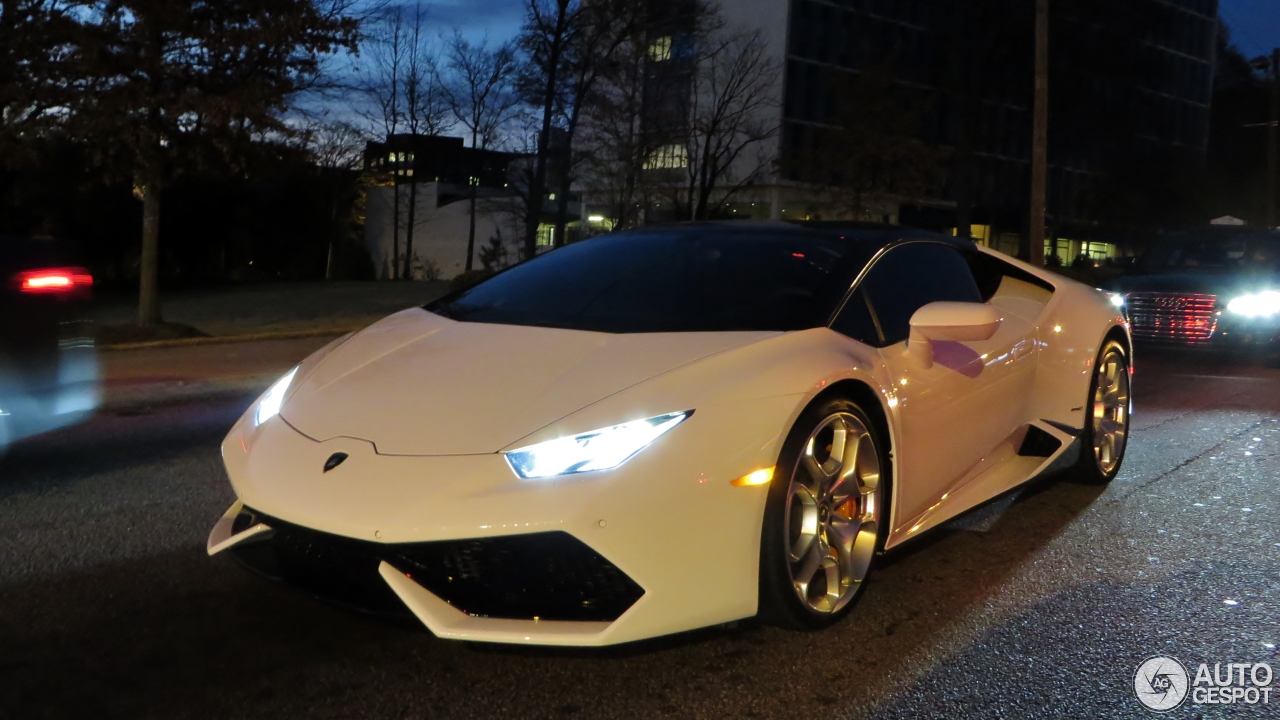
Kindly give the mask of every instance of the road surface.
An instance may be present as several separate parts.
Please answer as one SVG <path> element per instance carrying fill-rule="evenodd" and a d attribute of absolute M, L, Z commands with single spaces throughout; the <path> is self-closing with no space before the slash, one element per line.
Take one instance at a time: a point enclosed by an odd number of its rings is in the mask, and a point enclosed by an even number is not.
<path fill-rule="evenodd" d="M 1199 663 L 1267 663 L 1280 667 L 1280 370 L 1218 362 L 1139 356 L 1131 451 L 1121 476 L 1106 489 L 1061 479 L 1037 484 L 884 557 L 850 617 L 822 633 L 789 632 L 749 622 L 626 647 L 592 651 L 499 647 L 440 641 L 416 625 L 358 616 L 278 587 L 203 552 L 207 531 L 233 498 L 219 465 L 218 446 L 224 432 L 263 386 L 324 340 L 298 340 L 107 355 L 115 407 L 85 425 L 16 445 L 0 464 L 0 718 L 729 718 L 1152 717 L 1133 697 L 1134 670 L 1150 655 L 1170 655 L 1194 670 Z M 1279 717 L 1280 696 L 1268 706 L 1181 706 L 1170 717 Z"/>

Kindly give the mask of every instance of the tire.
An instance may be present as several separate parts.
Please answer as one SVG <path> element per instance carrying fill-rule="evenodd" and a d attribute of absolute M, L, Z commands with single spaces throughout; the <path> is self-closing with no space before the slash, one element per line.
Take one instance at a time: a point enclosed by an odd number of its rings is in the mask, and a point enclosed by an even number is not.
<path fill-rule="evenodd" d="M 765 622 L 796 629 L 818 629 L 836 622 L 850 610 L 864 585 L 872 562 L 887 533 L 890 467 L 888 448 L 879 429 L 862 408 L 848 399 L 834 398 L 817 403 L 803 412 L 784 443 L 769 491 L 762 531 L 760 579 L 760 615 Z"/>
<path fill-rule="evenodd" d="M 1124 458 L 1130 426 L 1131 404 L 1130 366 L 1126 350 L 1118 341 L 1107 339 L 1099 351 L 1090 385 L 1083 430 L 1080 456 L 1076 466 L 1077 476 L 1084 482 L 1094 484 L 1107 484 L 1118 475 Z"/>

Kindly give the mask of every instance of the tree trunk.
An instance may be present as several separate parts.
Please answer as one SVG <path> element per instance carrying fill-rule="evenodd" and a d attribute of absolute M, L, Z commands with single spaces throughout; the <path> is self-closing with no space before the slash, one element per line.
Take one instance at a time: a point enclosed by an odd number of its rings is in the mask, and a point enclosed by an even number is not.
<path fill-rule="evenodd" d="M 334 273 L 334 258 L 337 230 L 337 195 L 338 191 L 335 183 L 330 195 L 331 207 L 331 216 L 329 230 L 329 239 L 326 258 L 325 280 L 332 280 Z"/>
<path fill-rule="evenodd" d="M 160 183 L 146 180 L 142 190 L 143 208 L 143 228 L 140 267 L 138 324 L 142 326 L 151 326 L 161 322 L 160 305 L 158 286 L 159 264 L 159 242 L 161 199 Z"/>
<path fill-rule="evenodd" d="M 417 181 L 410 182 L 408 221 L 406 232 L 406 240 L 405 244 L 406 252 L 402 280 L 414 280 L 413 267 L 414 253 L 413 244 L 416 213 Z"/>
<path fill-rule="evenodd" d="M 567 244 L 567 206 L 569 201 L 570 179 L 567 169 L 562 173 L 556 197 L 556 217 L 554 231 L 555 245 L 559 246 Z M 580 238 L 582 237 L 581 224 L 585 219 L 580 212 Z"/>
<path fill-rule="evenodd" d="M 531 258 L 536 254 L 536 239 L 541 216 L 546 185 L 546 172 L 554 107 L 558 85 L 558 74 L 563 47 L 565 18 L 569 5 L 568 0 L 559 0 L 557 4 L 556 35 L 550 46 L 547 58 L 547 74 L 543 94 L 542 120 L 535 160 L 535 169 L 530 185 L 526 208 L 524 250 L 526 257 Z"/>
<path fill-rule="evenodd" d="M 390 279 L 394 280 L 398 278 L 399 258 L 399 233 L 400 205 L 399 178 L 397 177 L 393 183 L 394 196 L 393 205 L 393 244 L 390 273 Z"/>
<path fill-rule="evenodd" d="M 467 251 L 467 255 L 465 265 L 465 271 L 470 272 L 473 268 L 473 261 L 475 241 L 476 219 L 477 189 L 475 182 L 468 180 L 471 184 L 469 229 Z"/>

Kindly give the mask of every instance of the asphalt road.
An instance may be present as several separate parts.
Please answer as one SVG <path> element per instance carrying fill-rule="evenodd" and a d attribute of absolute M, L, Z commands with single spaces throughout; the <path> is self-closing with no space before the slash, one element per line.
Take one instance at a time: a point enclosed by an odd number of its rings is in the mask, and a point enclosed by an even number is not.
<path fill-rule="evenodd" d="M 1135 668 L 1149 655 L 1170 655 L 1193 669 L 1200 663 L 1267 662 L 1280 670 L 1280 369 L 1140 356 L 1132 447 L 1122 475 L 1106 489 L 1061 480 L 1041 482 L 883 558 L 852 616 L 822 633 L 795 633 L 747 623 L 604 651 L 545 650 L 442 642 L 417 626 L 353 615 L 251 576 L 225 559 L 204 556 L 205 534 L 233 497 L 222 475 L 217 443 L 267 374 L 284 369 L 309 348 L 297 342 L 289 347 L 269 343 L 207 351 L 236 353 L 253 367 L 218 395 L 159 404 L 145 392 L 82 426 L 20 444 L 0 461 L 0 718 L 736 718 L 1153 717 L 1132 696 Z M 116 386 L 181 380 L 147 371 L 173 361 L 173 356 L 115 357 Z M 1170 717 L 1279 717 L 1280 696 L 1268 706 L 1181 706 Z M 215 374 L 220 361 L 198 353 L 187 359 Z"/>

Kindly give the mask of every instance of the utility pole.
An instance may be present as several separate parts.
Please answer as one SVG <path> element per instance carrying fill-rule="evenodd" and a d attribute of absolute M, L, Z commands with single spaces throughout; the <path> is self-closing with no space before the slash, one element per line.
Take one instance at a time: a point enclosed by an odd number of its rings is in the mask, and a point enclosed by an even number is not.
<path fill-rule="evenodd" d="M 1244 124 L 1245 128 L 1268 126 L 1268 140 L 1266 200 L 1266 227 L 1275 228 L 1277 224 L 1277 185 L 1278 155 L 1280 155 L 1280 49 L 1276 49 L 1268 56 L 1260 56 L 1250 61 L 1251 67 L 1255 70 L 1269 73 L 1270 87 L 1270 121 L 1265 123 Z"/>
<path fill-rule="evenodd" d="M 1043 266 L 1046 219 L 1047 191 L 1048 101 L 1049 47 L 1049 0 L 1036 0 L 1035 39 L 1035 69 L 1033 134 L 1031 166 L 1031 201 L 1030 206 L 1028 262 L 1037 267 Z"/>
<path fill-rule="evenodd" d="M 1267 228 L 1275 228 L 1277 224 L 1276 210 L 1277 206 L 1277 163 L 1280 150 L 1280 49 L 1273 49 L 1270 60 L 1271 89 L 1270 96 L 1270 120 L 1268 150 L 1268 171 Z"/>

